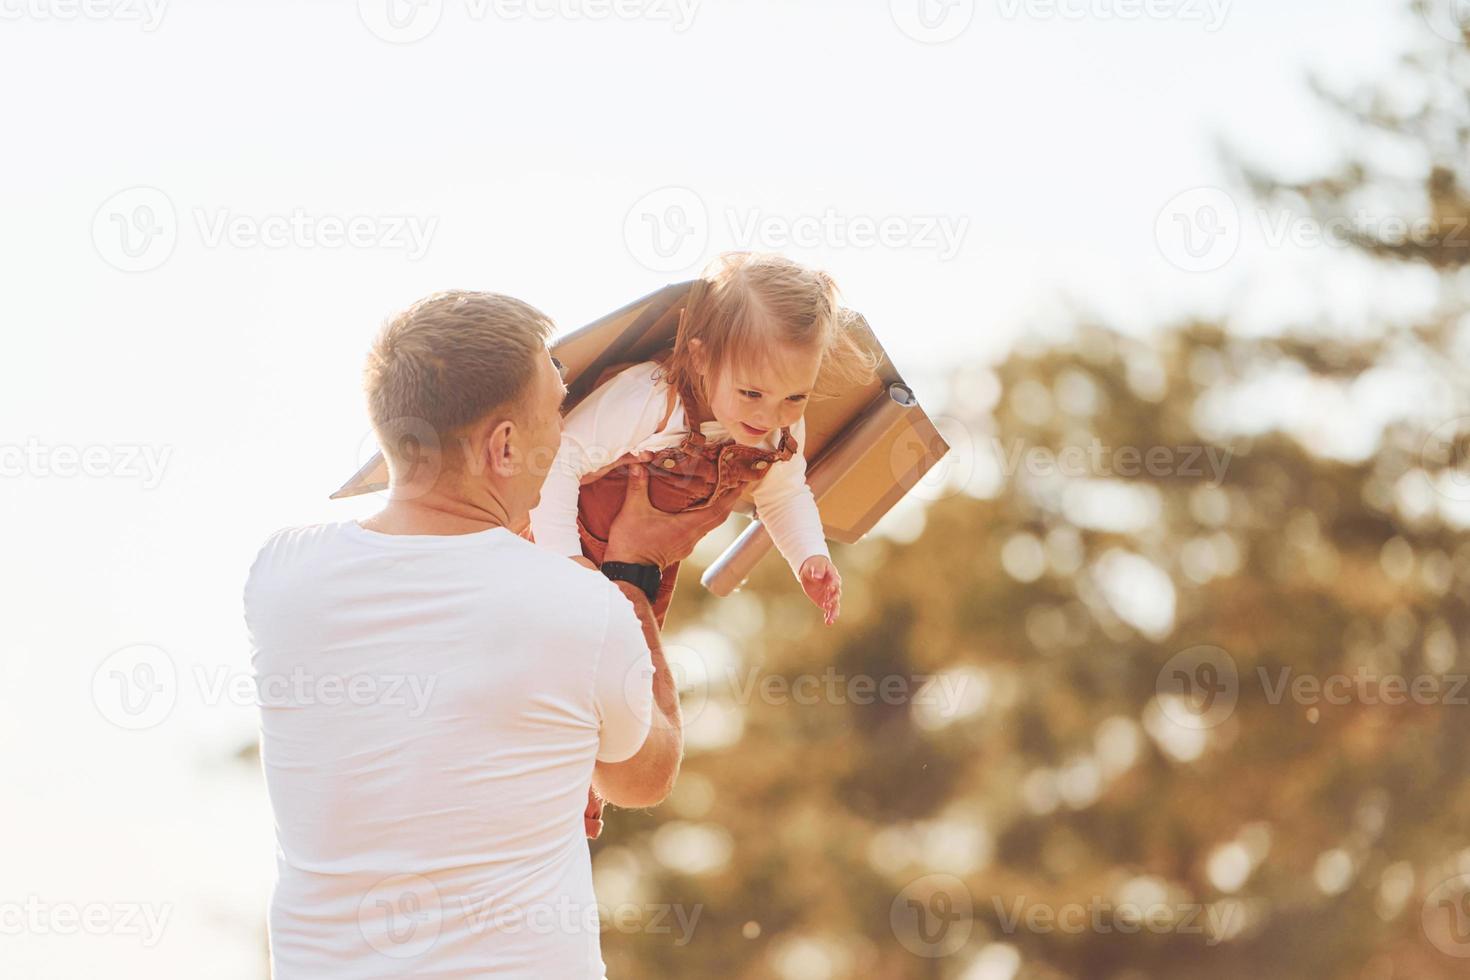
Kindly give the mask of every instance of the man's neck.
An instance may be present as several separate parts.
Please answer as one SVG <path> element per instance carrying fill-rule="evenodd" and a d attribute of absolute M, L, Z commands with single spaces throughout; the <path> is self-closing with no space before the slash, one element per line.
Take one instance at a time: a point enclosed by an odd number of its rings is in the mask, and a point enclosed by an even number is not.
<path fill-rule="evenodd" d="M 411 500 L 393 499 L 378 513 L 358 522 L 363 528 L 381 533 L 400 535 L 458 535 L 475 533 L 498 527 L 508 527 L 510 522 L 504 508 L 496 501 L 476 502 L 446 497 L 432 493 Z"/>

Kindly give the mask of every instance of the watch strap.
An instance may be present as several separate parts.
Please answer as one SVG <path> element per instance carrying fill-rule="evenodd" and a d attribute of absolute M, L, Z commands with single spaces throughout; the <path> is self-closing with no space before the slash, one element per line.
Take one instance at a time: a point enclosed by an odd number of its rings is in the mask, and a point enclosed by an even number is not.
<path fill-rule="evenodd" d="M 662 579 L 662 573 L 658 566 L 614 561 L 605 561 L 600 567 L 604 576 L 613 581 L 626 581 L 640 589 L 651 603 L 656 599 Z"/>

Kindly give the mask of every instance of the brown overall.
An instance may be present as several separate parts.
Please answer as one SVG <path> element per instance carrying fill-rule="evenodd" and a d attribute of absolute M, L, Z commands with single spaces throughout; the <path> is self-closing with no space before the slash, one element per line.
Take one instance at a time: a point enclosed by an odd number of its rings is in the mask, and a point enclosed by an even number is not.
<path fill-rule="evenodd" d="M 732 487 L 743 487 L 761 480 L 774 462 L 789 460 L 799 448 L 788 427 L 782 427 L 779 449 L 771 450 L 741 445 L 729 439 L 711 444 L 700 431 L 700 424 L 714 417 L 688 390 L 679 391 L 690 430 L 679 445 L 657 451 L 646 465 L 650 503 L 663 512 L 676 513 L 702 509 L 719 492 Z M 629 453 L 603 470 L 585 478 L 579 492 L 578 527 L 584 556 L 600 566 L 605 552 L 609 529 L 625 498 L 627 478 L 625 464 L 637 465 L 635 456 Z M 679 566 L 677 562 L 665 569 L 652 609 L 661 629 L 676 585 Z M 630 364 L 609 368 L 598 381 L 599 385 Z M 671 391 L 669 405 L 660 429 L 667 422 L 674 405 Z M 664 364 L 669 353 L 663 352 L 652 359 Z"/>

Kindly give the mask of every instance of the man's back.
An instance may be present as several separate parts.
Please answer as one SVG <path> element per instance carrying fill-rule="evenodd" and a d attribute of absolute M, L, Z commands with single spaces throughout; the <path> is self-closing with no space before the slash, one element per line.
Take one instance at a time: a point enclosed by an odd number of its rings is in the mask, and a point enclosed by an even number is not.
<path fill-rule="evenodd" d="M 647 733 L 652 665 L 637 617 L 617 589 L 596 574 L 499 528 L 465 535 L 388 535 L 347 522 L 280 531 L 266 543 L 251 570 L 244 597 L 262 713 L 262 758 L 277 826 L 279 878 L 271 908 L 272 956 L 278 980 L 300 977 L 602 977 L 598 929 L 582 815 L 595 760 L 620 761 L 636 753 Z"/>

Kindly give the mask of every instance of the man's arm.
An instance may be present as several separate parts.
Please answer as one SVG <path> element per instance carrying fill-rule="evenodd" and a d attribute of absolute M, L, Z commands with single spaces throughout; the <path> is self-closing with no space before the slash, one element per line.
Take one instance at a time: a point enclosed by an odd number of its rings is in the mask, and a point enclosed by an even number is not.
<path fill-rule="evenodd" d="M 648 645 L 654 673 L 652 680 L 653 700 L 650 729 L 642 747 L 629 759 L 616 763 L 598 762 L 594 768 L 593 787 L 601 797 L 617 805 L 630 808 L 654 806 L 663 801 L 672 789 L 678 772 L 683 750 L 682 722 L 677 689 L 662 650 L 658 627 L 646 596 L 636 587 L 627 582 L 617 582 L 618 587 L 633 605 Z"/>
<path fill-rule="evenodd" d="M 596 763 L 592 788 L 609 801 L 625 807 L 653 806 L 662 801 L 674 786 L 683 751 L 682 721 L 677 688 L 662 651 L 660 633 L 647 597 L 634 585 L 620 581 L 615 583 L 632 604 L 641 625 L 653 666 L 651 725 L 643 746 L 629 759 L 615 763 Z M 698 511 L 671 515 L 654 508 L 647 496 L 647 472 L 640 463 L 630 464 L 624 503 L 610 526 L 605 560 L 665 567 L 686 557 L 702 537 L 724 521 L 738 499 L 739 489 L 725 492 Z"/>

